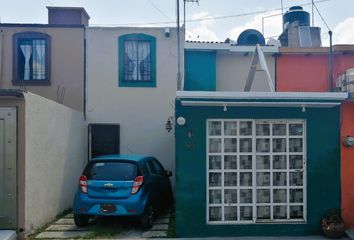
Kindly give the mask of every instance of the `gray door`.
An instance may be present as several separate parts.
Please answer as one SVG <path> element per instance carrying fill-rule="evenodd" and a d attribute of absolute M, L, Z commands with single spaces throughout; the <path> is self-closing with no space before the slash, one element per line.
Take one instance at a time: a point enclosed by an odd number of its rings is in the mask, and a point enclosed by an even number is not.
<path fill-rule="evenodd" d="M 0 229 L 15 229 L 17 226 L 17 190 L 16 192 L 17 185 L 16 160 L 17 156 L 16 147 L 17 142 L 16 141 L 16 108 L 0 108 Z"/>

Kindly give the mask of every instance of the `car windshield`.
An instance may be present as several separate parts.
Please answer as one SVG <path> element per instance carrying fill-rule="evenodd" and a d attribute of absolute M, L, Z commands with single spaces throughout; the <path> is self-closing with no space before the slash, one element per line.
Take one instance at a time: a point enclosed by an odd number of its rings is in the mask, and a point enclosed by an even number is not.
<path fill-rule="evenodd" d="M 137 175 L 137 168 L 136 164 L 127 162 L 97 162 L 89 165 L 85 175 L 86 175 L 88 180 L 97 180 L 118 181 L 133 181 Z"/>

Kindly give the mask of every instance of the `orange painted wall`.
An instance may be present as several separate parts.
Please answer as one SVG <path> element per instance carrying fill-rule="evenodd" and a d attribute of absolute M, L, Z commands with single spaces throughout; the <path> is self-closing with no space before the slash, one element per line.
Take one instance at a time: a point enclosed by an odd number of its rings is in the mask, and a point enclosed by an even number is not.
<path fill-rule="evenodd" d="M 276 90 L 282 92 L 327 92 L 329 88 L 328 87 L 329 66 L 328 61 L 328 54 L 312 54 L 307 56 L 303 54 L 283 54 L 278 57 L 276 65 L 277 65 L 276 74 Z M 334 80 L 348 69 L 350 68 L 354 68 L 354 53 L 349 53 L 345 54 L 339 53 L 335 53 L 333 59 L 333 68 Z M 333 83 L 333 87 L 335 87 L 335 83 Z"/>
<path fill-rule="evenodd" d="M 354 68 L 354 55 L 353 53 L 347 54 L 335 54 L 334 57 L 333 62 L 334 64 L 333 71 L 335 79 L 342 74 L 348 69 L 350 68 Z"/>
<path fill-rule="evenodd" d="M 354 229 L 354 147 L 344 147 L 342 143 L 341 150 L 341 165 L 342 197 L 342 216 L 347 226 Z M 341 128 L 341 137 L 350 136 L 354 136 L 354 102 L 346 102 L 342 105 Z"/>
<path fill-rule="evenodd" d="M 276 87 L 277 91 L 286 92 L 324 92 L 328 91 L 328 61 L 325 55 L 312 55 L 308 56 L 302 55 L 282 55 L 278 57 L 276 65 Z"/>
<path fill-rule="evenodd" d="M 341 145 L 341 177 L 342 187 L 341 191 L 342 195 L 342 216 L 347 226 L 354 229 L 354 147 L 347 148 Z M 346 102 L 342 105 L 341 118 L 341 137 L 350 136 L 354 136 L 354 102 Z M 348 69 L 354 67 L 354 54 L 334 54 L 334 62 L 333 71 L 335 79 L 342 74 Z"/>
<path fill-rule="evenodd" d="M 281 55 L 277 60 L 277 81 L 276 85 L 277 91 L 288 92 L 295 92 L 302 91 L 307 92 L 311 91 L 316 92 L 328 92 L 328 55 L 324 54 L 312 55 L 308 56 L 302 55 L 292 55 Z M 347 227 L 354 228 L 354 147 L 346 148 L 341 143 L 341 177 L 342 187 L 341 191 L 342 197 L 342 216 L 347 226 Z M 341 137 L 350 136 L 354 136 L 354 102 L 348 102 L 343 103 L 341 110 Z M 334 80 L 346 70 L 350 68 L 354 68 L 354 54 L 350 53 L 346 54 L 338 53 L 334 55 L 333 68 Z"/>

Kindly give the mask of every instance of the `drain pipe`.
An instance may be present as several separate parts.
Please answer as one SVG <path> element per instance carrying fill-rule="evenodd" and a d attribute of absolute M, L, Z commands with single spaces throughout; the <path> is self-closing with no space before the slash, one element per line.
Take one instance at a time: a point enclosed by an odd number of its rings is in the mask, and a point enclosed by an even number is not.
<path fill-rule="evenodd" d="M 3 30 L 0 30 L 0 90 L 2 87 L 3 82 L 2 77 L 3 61 L 3 49 L 4 35 Z"/>
<path fill-rule="evenodd" d="M 84 114 L 84 119 L 86 122 L 87 118 L 87 91 L 88 93 L 87 86 L 87 35 L 86 26 L 83 27 L 84 35 L 84 43 L 83 41 L 84 47 L 84 70 L 83 74 L 84 74 L 83 78 L 84 82 L 83 81 L 84 93 L 83 91 L 84 97 L 84 110 L 83 108 Z"/>
<path fill-rule="evenodd" d="M 334 83 L 333 74 L 333 48 L 332 35 L 333 35 L 332 31 L 330 31 L 328 32 L 330 41 L 329 52 L 329 91 L 332 92 L 333 90 L 333 81 Z"/>

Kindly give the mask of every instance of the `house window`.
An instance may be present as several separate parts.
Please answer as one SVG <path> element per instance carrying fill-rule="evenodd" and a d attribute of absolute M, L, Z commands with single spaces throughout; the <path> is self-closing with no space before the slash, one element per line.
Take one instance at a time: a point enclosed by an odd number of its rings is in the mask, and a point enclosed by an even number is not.
<path fill-rule="evenodd" d="M 156 87 L 156 41 L 154 37 L 148 35 L 142 34 L 130 34 L 119 37 L 119 87 Z"/>
<path fill-rule="evenodd" d="M 230 119 L 226 120 L 207 120 L 207 220 L 208 224 L 233 223 L 301 222 L 306 222 L 306 167 L 305 121 L 301 120 L 253 120 Z"/>
<path fill-rule="evenodd" d="M 50 65 L 49 59 L 50 49 L 50 36 L 44 33 L 32 32 L 25 32 L 21 33 L 17 33 L 13 35 L 13 85 L 50 85 L 49 73 Z"/>

